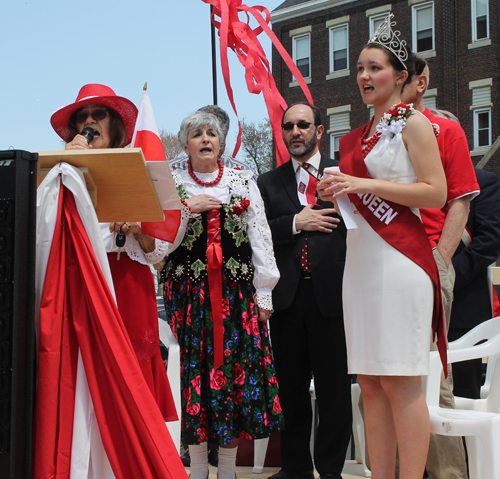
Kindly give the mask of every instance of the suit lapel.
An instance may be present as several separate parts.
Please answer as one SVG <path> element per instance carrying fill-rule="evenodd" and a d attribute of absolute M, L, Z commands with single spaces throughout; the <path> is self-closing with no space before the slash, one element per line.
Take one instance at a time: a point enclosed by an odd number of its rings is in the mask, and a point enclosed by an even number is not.
<path fill-rule="evenodd" d="M 321 177 L 323 176 L 324 169 L 331 166 L 334 166 L 334 164 L 331 159 L 328 158 L 322 154 L 321 155 L 320 163 L 319 167 L 318 176 Z"/>
<path fill-rule="evenodd" d="M 290 198 L 293 204 L 296 208 L 299 213 L 303 209 L 299 201 L 297 191 L 297 184 L 296 177 L 295 173 L 293 169 L 293 164 L 291 160 L 283 165 L 282 170 L 280 177 L 284 189 Z"/>

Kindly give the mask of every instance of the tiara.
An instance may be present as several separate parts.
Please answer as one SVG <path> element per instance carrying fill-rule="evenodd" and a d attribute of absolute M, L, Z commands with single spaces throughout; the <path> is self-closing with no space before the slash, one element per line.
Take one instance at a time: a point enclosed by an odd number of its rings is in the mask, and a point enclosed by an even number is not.
<path fill-rule="evenodd" d="M 382 24 L 378 28 L 367 44 L 379 44 L 394 54 L 402 64 L 405 70 L 408 70 L 404 62 L 408 59 L 408 52 L 406 48 L 406 40 L 400 40 L 399 37 L 401 35 L 400 31 L 394 30 L 390 27 L 397 25 L 395 21 L 391 21 L 395 14 L 390 13 Z"/>

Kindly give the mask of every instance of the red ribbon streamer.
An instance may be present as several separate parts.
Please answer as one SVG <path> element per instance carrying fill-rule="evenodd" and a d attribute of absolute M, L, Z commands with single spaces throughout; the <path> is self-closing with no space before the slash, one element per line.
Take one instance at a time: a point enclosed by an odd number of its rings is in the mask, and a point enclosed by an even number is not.
<path fill-rule="evenodd" d="M 233 92 L 231 85 L 227 52 L 228 47 L 235 52 L 240 62 L 245 68 L 245 75 L 248 91 L 254 94 L 263 93 L 275 141 L 278 166 L 288 160 L 289 154 L 283 140 L 281 132 L 281 123 L 283 111 L 287 109 L 287 104 L 277 88 L 271 72 L 270 66 L 257 35 L 265 32 L 296 79 L 310 104 L 314 104 L 308 87 L 302 75 L 290 56 L 269 26 L 270 13 L 267 8 L 260 6 L 249 7 L 243 4 L 241 0 L 203 0 L 203 2 L 213 6 L 212 22 L 219 31 L 221 62 L 222 71 L 229 99 L 235 113 L 238 117 Z M 237 156 L 241 143 L 241 124 L 238 119 L 239 125 L 239 131 L 236 145 L 233 153 L 233 157 Z M 250 27 L 250 14 L 260 25 L 255 30 Z M 246 16 L 246 23 L 239 19 L 239 12 L 244 12 Z M 215 19 L 216 16 L 220 18 L 220 22 Z"/>

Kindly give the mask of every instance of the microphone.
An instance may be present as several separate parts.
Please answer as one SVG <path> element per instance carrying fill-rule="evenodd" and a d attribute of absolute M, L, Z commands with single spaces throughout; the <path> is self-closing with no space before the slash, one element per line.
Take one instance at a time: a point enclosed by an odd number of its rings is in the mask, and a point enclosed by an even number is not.
<path fill-rule="evenodd" d="M 88 143 L 90 144 L 93 139 L 94 135 L 94 131 L 93 128 L 89 127 L 85 127 L 80 134 L 80 135 L 84 136 Z"/>

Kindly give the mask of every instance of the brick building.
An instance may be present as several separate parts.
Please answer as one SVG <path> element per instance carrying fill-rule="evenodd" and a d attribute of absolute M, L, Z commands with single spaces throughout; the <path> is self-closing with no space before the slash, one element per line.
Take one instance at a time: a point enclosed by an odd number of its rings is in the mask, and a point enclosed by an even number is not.
<path fill-rule="evenodd" d="M 500 102 L 500 1 L 494 0 L 394 0 L 390 3 L 384 0 L 287 0 L 272 12 L 273 31 L 291 55 L 307 82 L 315 103 L 321 110 L 324 125 L 330 141 L 323 141 L 321 147 L 322 153 L 334 157 L 338 149 L 338 139 L 347 132 L 369 121 L 371 109 L 363 103 L 356 82 L 356 63 L 360 52 L 372 34 L 388 13 L 392 11 L 402 38 L 406 40 L 409 48 L 427 59 L 431 71 L 429 87 L 424 100 L 425 106 L 448 110 L 459 118 L 467 136 L 472 160 L 477 164 L 500 134 L 500 112 L 497 107 Z M 273 50 L 272 69 L 277 86 L 288 103 L 305 100 L 303 93 L 277 52 Z M 500 176 L 500 148 L 484 167 Z"/>

